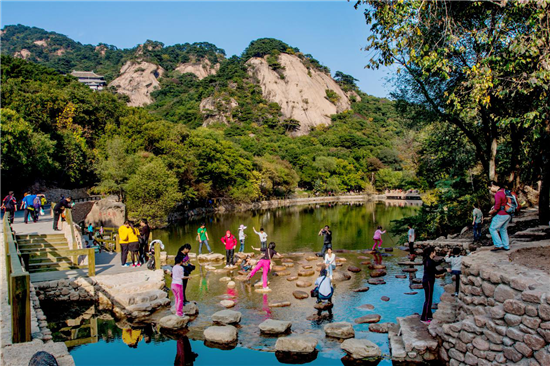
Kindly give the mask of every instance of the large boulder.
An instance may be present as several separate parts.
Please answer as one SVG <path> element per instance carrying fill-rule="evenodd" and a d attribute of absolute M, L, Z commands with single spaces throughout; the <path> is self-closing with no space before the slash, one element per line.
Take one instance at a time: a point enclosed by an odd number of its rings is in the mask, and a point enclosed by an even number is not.
<path fill-rule="evenodd" d="M 176 329 L 180 329 L 186 326 L 189 320 L 189 317 L 185 316 L 181 317 L 176 315 L 169 315 L 164 317 L 159 320 L 158 325 L 162 328 L 175 330 Z"/>
<path fill-rule="evenodd" d="M 241 321 L 242 314 L 240 312 L 231 310 L 223 310 L 217 312 L 212 315 L 212 321 L 218 323 L 225 324 L 223 325 L 238 323 Z"/>
<path fill-rule="evenodd" d="M 95 202 L 95 203 L 86 217 L 85 222 L 86 225 L 91 224 L 97 226 L 103 225 L 105 227 L 118 227 L 123 225 L 126 217 L 126 208 L 124 204 L 113 199 L 103 199 Z"/>
<path fill-rule="evenodd" d="M 355 359 L 376 359 L 380 358 L 382 353 L 380 349 L 377 345 L 370 341 L 365 339 L 347 339 L 341 344 L 341 348 L 351 357 Z"/>
<path fill-rule="evenodd" d="M 347 322 L 337 322 L 335 323 L 329 323 L 324 326 L 324 330 L 327 337 L 330 337 L 342 339 L 352 338 L 356 335 L 352 324 Z"/>
<path fill-rule="evenodd" d="M 291 329 L 292 323 L 289 321 L 284 321 L 269 319 L 267 319 L 259 325 L 261 332 L 265 334 L 283 334 L 287 332 Z"/>
<path fill-rule="evenodd" d="M 302 353 L 306 354 L 314 352 L 318 343 L 317 339 L 311 337 L 299 336 L 292 336 L 288 337 L 282 337 L 277 340 L 275 347 L 276 351 L 282 352 L 297 353 Z"/>
<path fill-rule="evenodd" d="M 238 337 L 237 330 L 234 326 L 228 325 L 223 326 L 213 326 L 209 327 L 204 330 L 204 334 L 205 340 L 213 343 L 224 344 L 230 344 L 236 342 Z"/>

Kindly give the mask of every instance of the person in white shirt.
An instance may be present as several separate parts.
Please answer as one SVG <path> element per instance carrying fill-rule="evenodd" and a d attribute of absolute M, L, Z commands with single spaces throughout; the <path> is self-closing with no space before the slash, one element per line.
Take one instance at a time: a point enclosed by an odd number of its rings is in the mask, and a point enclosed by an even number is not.
<path fill-rule="evenodd" d="M 262 250 L 266 250 L 267 248 L 267 233 L 265 233 L 263 227 L 262 228 L 261 227 L 259 232 L 255 230 L 254 226 L 253 229 L 253 231 L 259 236 L 261 243 L 261 248 Z"/>
<path fill-rule="evenodd" d="M 461 270 L 462 258 L 461 254 L 461 249 L 457 247 L 454 247 L 452 253 L 449 257 L 450 251 L 446 254 L 445 261 L 451 264 L 451 267 L 446 270 L 455 276 L 456 284 L 454 296 L 458 296 L 459 290 Z"/>
<path fill-rule="evenodd" d="M 326 266 L 329 278 L 332 280 L 333 276 L 333 270 L 334 270 L 336 266 L 335 259 L 335 255 L 332 251 L 332 248 L 328 248 L 324 258 L 324 262 Z"/>
<path fill-rule="evenodd" d="M 330 303 L 332 302 L 333 288 L 331 283 L 331 279 L 327 275 L 326 269 L 321 269 L 320 275 L 315 282 L 315 286 L 318 287 L 318 292 L 317 303 L 321 302 L 322 300 L 326 300 Z"/>
<path fill-rule="evenodd" d="M 239 251 L 240 253 L 244 252 L 245 245 L 245 241 L 246 235 L 244 232 L 244 231 L 247 227 L 241 224 L 239 227 L 239 237 L 240 247 Z"/>

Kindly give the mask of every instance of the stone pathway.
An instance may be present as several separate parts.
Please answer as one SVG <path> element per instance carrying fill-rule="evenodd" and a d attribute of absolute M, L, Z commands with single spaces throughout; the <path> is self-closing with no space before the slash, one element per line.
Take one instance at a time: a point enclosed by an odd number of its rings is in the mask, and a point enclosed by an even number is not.
<path fill-rule="evenodd" d="M 47 215 L 40 216 L 38 222 L 35 223 L 31 222 L 27 224 L 24 223 L 23 215 L 24 211 L 17 211 L 15 214 L 14 222 L 12 226 L 13 231 L 18 235 L 36 235 L 55 234 L 60 233 L 53 230 L 53 219 L 50 214 L 50 210 L 49 206 L 46 206 L 45 211 Z"/>

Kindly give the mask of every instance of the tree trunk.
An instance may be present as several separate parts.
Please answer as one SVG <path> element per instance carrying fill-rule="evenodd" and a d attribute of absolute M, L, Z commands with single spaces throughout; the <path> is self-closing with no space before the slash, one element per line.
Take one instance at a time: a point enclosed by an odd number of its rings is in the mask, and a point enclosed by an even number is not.
<path fill-rule="evenodd" d="M 496 137 L 493 137 L 491 143 L 490 149 L 489 170 L 489 180 L 493 181 L 493 180 L 497 181 L 496 166 L 496 159 L 497 149 L 498 145 Z"/>

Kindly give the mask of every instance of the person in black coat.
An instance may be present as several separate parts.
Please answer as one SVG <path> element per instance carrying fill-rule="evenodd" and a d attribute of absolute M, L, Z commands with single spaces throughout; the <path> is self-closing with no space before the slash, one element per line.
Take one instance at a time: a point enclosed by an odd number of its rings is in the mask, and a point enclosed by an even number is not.
<path fill-rule="evenodd" d="M 440 270 L 436 268 L 438 263 L 434 261 L 435 254 L 435 250 L 433 247 L 429 247 L 424 250 L 424 258 L 423 262 L 424 264 L 423 287 L 425 292 L 425 300 L 421 317 L 421 321 L 428 322 L 432 321 L 433 315 L 431 311 L 435 281 L 435 276 L 439 274 L 445 273 L 445 269 Z"/>

